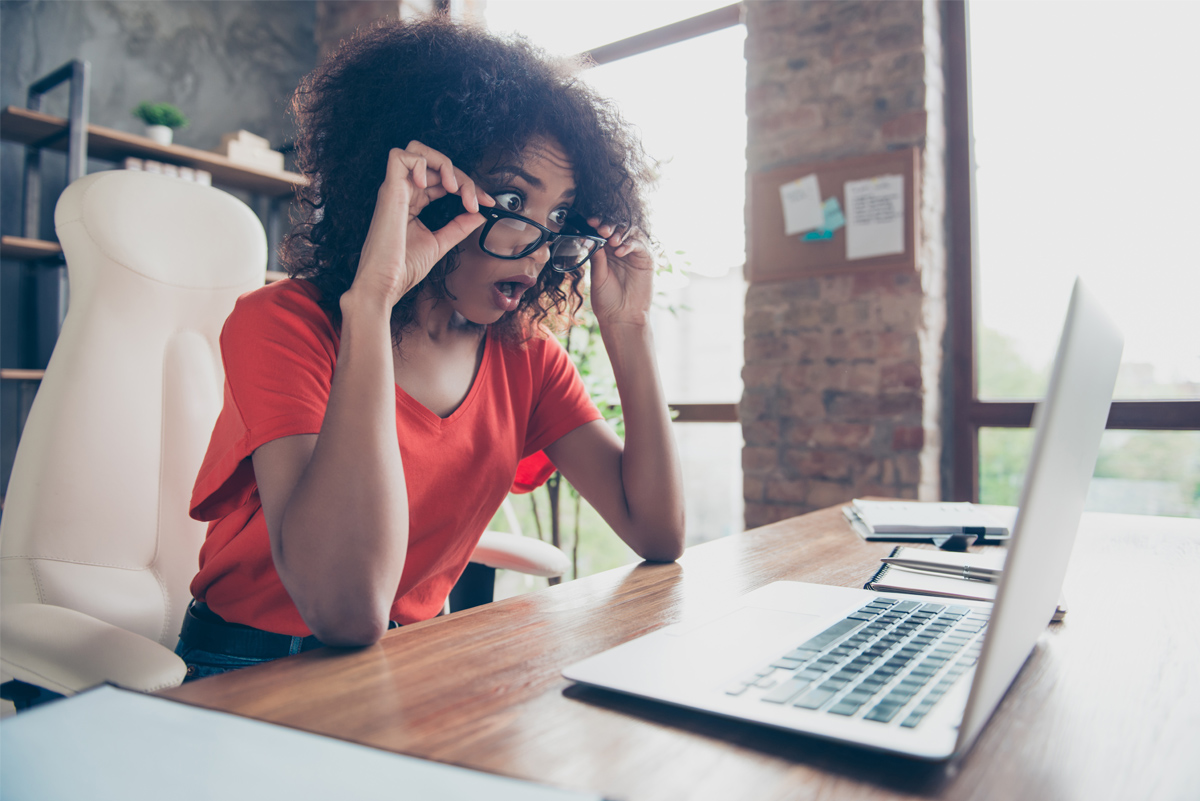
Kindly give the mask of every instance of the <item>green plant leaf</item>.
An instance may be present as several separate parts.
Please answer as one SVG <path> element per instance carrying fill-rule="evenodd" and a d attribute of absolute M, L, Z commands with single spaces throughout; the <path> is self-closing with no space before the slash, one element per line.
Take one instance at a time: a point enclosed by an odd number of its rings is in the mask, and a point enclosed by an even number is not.
<path fill-rule="evenodd" d="M 132 110 L 132 115 L 147 125 L 163 125 L 172 129 L 186 127 L 190 122 L 179 109 L 168 103 L 152 103 L 148 101 L 144 101 Z"/>

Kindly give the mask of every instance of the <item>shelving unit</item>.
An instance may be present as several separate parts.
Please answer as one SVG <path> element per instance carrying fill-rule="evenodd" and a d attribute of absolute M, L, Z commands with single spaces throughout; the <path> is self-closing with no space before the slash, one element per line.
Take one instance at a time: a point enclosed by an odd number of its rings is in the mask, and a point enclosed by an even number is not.
<path fill-rule="evenodd" d="M 89 123 L 87 127 L 87 157 L 120 163 L 127 157 L 156 160 L 165 163 L 205 170 L 212 174 L 214 185 L 245 191 L 276 201 L 290 199 L 296 187 L 307 183 L 303 175 L 286 171 L 268 171 L 234 162 L 219 154 L 179 145 L 160 145 L 144 137 Z M 67 119 L 24 108 L 9 106 L 0 113 L 0 139 L 34 148 L 67 151 L 69 124 Z M 0 242 L 0 258 L 31 261 L 62 256 L 57 243 L 22 237 L 4 236 Z"/>
<path fill-rule="evenodd" d="M 224 189 L 245 192 L 263 200 L 266 208 L 259 208 L 270 243 L 278 242 L 280 213 L 306 179 L 296 172 L 266 170 L 232 161 L 223 155 L 180 145 L 162 145 L 139 135 L 88 123 L 88 63 L 74 60 L 34 83 L 29 90 L 29 108 L 10 106 L 0 111 L 0 140 L 26 146 L 25 207 L 21 236 L 0 236 L 0 260 L 22 263 L 24 270 L 60 269 L 64 263 L 62 249 L 57 242 L 38 239 L 41 188 L 40 153 L 45 150 L 68 153 L 68 181 L 85 174 L 89 158 L 121 164 L 130 157 L 208 171 L 214 185 Z M 45 370 L 18 368 L 0 368 L 0 380 L 19 384 L 18 431 Z M 40 112 L 40 96 L 54 87 L 69 81 L 71 88 L 70 119 Z M 267 282 L 287 277 L 283 272 L 267 271 Z M 59 302 L 59 326 L 63 314 L 64 283 Z"/>
<path fill-rule="evenodd" d="M 62 251 L 58 243 L 13 236 L 2 236 L 0 240 L 0 258 L 25 261 L 30 261 L 61 256 Z"/>
<path fill-rule="evenodd" d="M 87 157 L 118 162 L 130 156 L 206 170 L 212 174 L 214 183 L 274 198 L 290 196 L 296 186 L 307 182 L 299 173 L 264 170 L 238 163 L 216 153 L 178 145 L 160 145 L 145 137 L 89 123 L 87 127 Z M 32 110 L 9 106 L 0 113 L 0 131 L 4 140 L 35 147 L 65 151 L 69 120 Z"/>

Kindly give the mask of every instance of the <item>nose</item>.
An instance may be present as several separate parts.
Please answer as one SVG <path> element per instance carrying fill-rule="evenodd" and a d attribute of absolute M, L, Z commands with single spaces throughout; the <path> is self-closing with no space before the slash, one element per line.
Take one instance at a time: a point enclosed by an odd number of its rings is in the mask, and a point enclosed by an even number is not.
<path fill-rule="evenodd" d="M 546 241 L 527 257 L 533 260 L 539 272 L 548 264 L 550 258 L 551 248 L 551 241 Z"/>

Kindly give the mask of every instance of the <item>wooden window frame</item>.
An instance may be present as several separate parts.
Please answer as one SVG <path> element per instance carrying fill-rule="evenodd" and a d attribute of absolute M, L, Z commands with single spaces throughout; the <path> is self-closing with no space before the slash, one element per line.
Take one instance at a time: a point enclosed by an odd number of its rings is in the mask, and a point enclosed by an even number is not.
<path fill-rule="evenodd" d="M 736 3 L 595 48 L 579 55 L 592 65 L 598 66 L 645 53 L 743 23 L 741 3 Z M 739 421 L 738 403 L 670 403 L 670 408 L 674 414 L 674 422 L 703 423 L 735 423 Z"/>
<path fill-rule="evenodd" d="M 943 495 L 954 500 L 979 502 L 979 431 L 984 427 L 1030 428 L 1036 401 L 982 400 L 978 397 L 978 377 L 975 321 L 978 307 L 974 289 L 979 277 L 976 244 L 973 138 L 970 98 L 970 62 L 966 3 L 961 0 L 942 0 L 942 9 L 946 46 L 946 89 L 949 232 L 949 321 L 951 430 L 947 445 L 951 450 L 951 485 Z M 1114 400 L 1107 422 L 1107 429 L 1166 430 L 1200 430 L 1200 399 L 1164 400 Z"/>

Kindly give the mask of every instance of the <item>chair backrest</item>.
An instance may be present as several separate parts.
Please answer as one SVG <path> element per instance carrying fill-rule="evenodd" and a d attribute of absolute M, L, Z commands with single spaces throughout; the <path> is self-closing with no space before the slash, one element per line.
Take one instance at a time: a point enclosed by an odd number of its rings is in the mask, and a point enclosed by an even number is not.
<path fill-rule="evenodd" d="M 0 603 L 45 603 L 72 608 L 157 641 L 174 648 L 206 527 L 188 517 L 190 492 L 222 401 L 223 372 L 218 345 L 219 331 L 238 296 L 264 283 L 267 246 L 262 224 L 246 205 L 225 191 L 166 176 L 130 171 L 92 173 L 68 186 L 58 201 L 54 220 L 68 266 L 70 301 L 65 321 L 24 428 L 15 459 L 0 527 Z"/>

